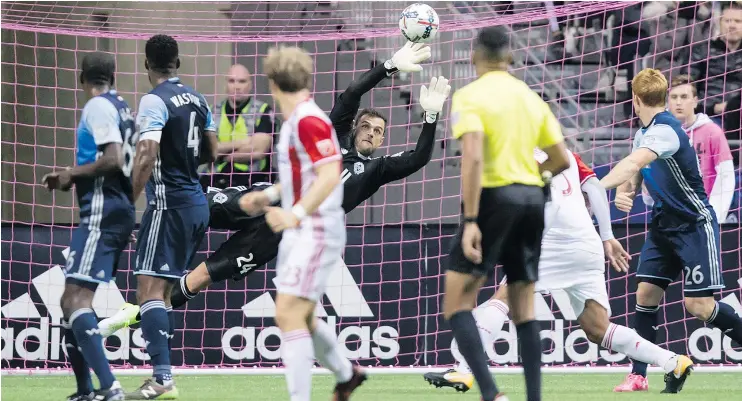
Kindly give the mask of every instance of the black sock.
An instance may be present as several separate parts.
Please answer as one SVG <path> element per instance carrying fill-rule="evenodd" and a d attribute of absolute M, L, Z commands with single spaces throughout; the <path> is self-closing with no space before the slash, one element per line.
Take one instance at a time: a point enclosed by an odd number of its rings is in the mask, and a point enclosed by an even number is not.
<path fill-rule="evenodd" d="M 717 302 L 711 316 L 706 322 L 721 330 L 725 335 L 729 337 L 739 345 L 737 346 L 742 346 L 742 317 L 736 314 L 733 308 L 727 304 L 722 302 Z"/>
<path fill-rule="evenodd" d="M 174 286 L 171 294 L 170 301 L 173 309 L 176 309 L 185 304 L 191 299 L 196 296 L 199 292 L 191 292 L 188 288 L 186 282 L 187 275 L 181 277 L 178 285 Z"/>
<path fill-rule="evenodd" d="M 463 311 L 455 314 L 449 320 L 454 336 L 459 346 L 459 350 L 466 361 L 479 386 L 483 401 L 492 401 L 498 393 L 497 387 L 488 367 L 487 356 L 481 341 L 474 317 L 470 311 Z"/>
<path fill-rule="evenodd" d="M 660 306 L 643 306 L 637 304 L 635 308 L 634 329 L 641 337 L 653 343 L 657 342 L 656 341 L 657 312 Z M 632 360 L 632 373 L 638 375 L 645 377 L 647 376 L 647 364 L 643 362 Z"/>
<path fill-rule="evenodd" d="M 536 321 L 529 321 L 516 326 L 517 335 L 521 350 L 521 356 L 525 379 L 528 401 L 541 401 L 541 362 L 542 352 L 539 323 Z"/>

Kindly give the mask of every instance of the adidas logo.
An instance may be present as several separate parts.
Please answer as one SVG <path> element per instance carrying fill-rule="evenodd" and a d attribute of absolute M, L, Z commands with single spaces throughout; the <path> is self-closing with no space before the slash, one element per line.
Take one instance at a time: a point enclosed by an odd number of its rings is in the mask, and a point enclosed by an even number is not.
<path fill-rule="evenodd" d="M 169 272 L 170 270 L 169 265 L 167 263 L 162 266 L 161 265 L 160 271 L 165 272 Z"/>
<path fill-rule="evenodd" d="M 344 261 L 340 260 L 334 267 L 332 272 L 328 276 L 327 286 L 325 294 L 338 317 L 374 317 L 370 307 Z M 275 302 L 271 293 L 266 292 L 242 307 L 244 315 L 249 318 L 260 317 L 275 317 Z M 319 301 L 314 314 L 319 317 L 328 317 L 327 312 Z M 274 277 L 274 286 L 277 281 Z"/>

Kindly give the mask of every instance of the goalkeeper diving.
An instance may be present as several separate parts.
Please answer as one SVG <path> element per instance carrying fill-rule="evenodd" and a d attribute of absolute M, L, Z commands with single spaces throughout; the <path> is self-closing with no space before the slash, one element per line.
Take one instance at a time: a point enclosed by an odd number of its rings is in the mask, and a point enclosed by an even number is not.
<path fill-rule="evenodd" d="M 415 149 L 381 157 L 372 157 L 384 141 L 388 120 L 380 111 L 370 108 L 359 111 L 362 97 L 383 80 L 399 72 L 420 72 L 424 68 L 419 64 L 432 56 L 429 46 L 407 42 L 392 58 L 366 72 L 350 84 L 334 104 L 330 117 L 340 143 L 343 156 L 343 170 L 341 177 L 344 187 L 343 208 L 347 214 L 375 193 L 382 185 L 408 177 L 422 168 L 432 159 L 437 122 L 451 89 L 445 77 L 432 78 L 429 86 L 421 86 L 419 104 L 425 112 L 423 125 Z M 278 188 L 269 183 L 257 183 L 251 187 L 233 187 L 224 189 L 208 188 L 207 197 L 210 213 L 210 228 L 237 231 L 206 260 L 180 279 L 179 285 L 174 286 L 170 299 L 173 309 L 182 306 L 211 284 L 229 279 L 240 280 L 277 257 L 281 233 L 274 233 L 263 215 L 252 210 L 246 211 L 256 204 L 277 205 Z M 139 321 L 139 306 L 125 304 L 119 312 L 98 324 L 105 337 Z"/>

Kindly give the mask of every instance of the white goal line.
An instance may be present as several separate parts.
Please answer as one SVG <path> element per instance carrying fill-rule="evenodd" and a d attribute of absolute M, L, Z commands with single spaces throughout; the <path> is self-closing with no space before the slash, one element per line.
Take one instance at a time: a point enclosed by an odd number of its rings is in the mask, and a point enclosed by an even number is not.
<path fill-rule="evenodd" d="M 283 375 L 285 370 L 281 367 L 257 368 L 172 368 L 172 374 L 180 376 L 233 375 Z M 546 374 L 598 374 L 627 373 L 631 370 L 629 366 L 576 366 L 572 367 L 542 367 L 542 372 Z M 363 369 L 371 375 L 402 374 L 422 374 L 433 371 L 443 371 L 447 368 L 431 366 L 432 367 L 368 367 Z M 67 376 L 72 375 L 71 369 L 60 368 L 56 369 L 40 368 L 36 369 L 2 369 L 2 376 Z M 732 365 L 695 366 L 694 372 L 701 373 L 742 373 L 742 364 Z M 151 367 L 135 367 L 137 368 L 113 369 L 114 374 L 121 376 L 147 376 L 152 374 Z M 522 367 L 491 367 L 490 371 L 495 374 L 522 374 Z M 330 374 L 329 370 L 322 368 L 312 368 L 313 374 Z M 659 367 L 651 367 L 647 369 L 651 373 L 663 373 Z"/>

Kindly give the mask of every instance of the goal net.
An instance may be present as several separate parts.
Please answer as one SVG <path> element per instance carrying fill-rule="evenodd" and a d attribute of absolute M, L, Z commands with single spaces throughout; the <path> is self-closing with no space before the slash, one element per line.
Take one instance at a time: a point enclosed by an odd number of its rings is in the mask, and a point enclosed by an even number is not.
<path fill-rule="evenodd" d="M 78 79 L 82 56 L 94 50 L 115 54 L 117 65 L 116 88 L 134 109 L 151 88 L 144 67 L 144 42 L 154 33 L 172 34 L 180 43 L 180 77 L 217 105 L 227 98 L 226 73 L 235 62 L 248 67 L 251 96 L 272 105 L 261 61 L 270 47 L 283 43 L 300 45 L 314 55 L 316 67 L 313 84 L 315 101 L 328 113 L 336 97 L 361 73 L 386 60 L 404 43 L 396 24 L 404 4 L 392 1 L 243 3 L 235 2 L 2 2 L 2 366 L 4 372 L 67 371 L 61 324 L 65 257 L 78 214 L 72 192 L 46 192 L 39 183 L 43 174 L 74 164 L 76 123 L 85 101 Z M 693 47 L 709 48 L 717 34 L 719 9 L 707 8 L 682 9 L 628 2 L 572 2 L 556 7 L 550 2 L 460 2 L 432 2 L 441 18 L 441 32 L 431 45 L 433 57 L 421 73 L 395 75 L 365 95 L 362 106 L 378 108 L 389 120 L 385 141 L 376 156 L 414 149 L 422 124 L 418 89 L 433 76 L 447 76 L 455 90 L 476 78 L 470 59 L 476 28 L 504 24 L 510 32 L 515 61 L 511 71 L 546 99 L 562 125 L 571 147 L 601 175 L 630 150 L 630 138 L 639 124 L 632 116 L 628 81 L 642 68 L 649 65 L 675 75 L 688 72 Z M 445 255 L 460 218 L 460 156 L 456 143 L 450 139 L 448 111 L 443 110 L 433 158 L 423 170 L 384 187 L 347 217 L 348 239 L 344 263 L 331 276 L 327 292 L 316 312 L 335 326 L 347 356 L 367 367 L 422 367 L 451 365 L 450 344 L 452 337 L 440 311 Z M 172 364 L 184 368 L 260 368 L 280 366 L 280 334 L 275 325 L 275 264 L 268 264 L 243 281 L 215 284 L 177 312 Z M 542 325 L 544 364 L 556 367 L 628 365 L 627 358 L 587 343 L 564 293 L 537 294 L 537 312 Z M 681 282 L 670 286 L 660 312 L 659 342 L 672 350 L 688 354 L 701 364 L 728 366 L 742 363 L 742 351 L 718 330 L 706 326 L 683 311 Z M 727 287 L 720 296 L 741 313 L 739 205 L 734 202 L 722 231 L 722 269 Z M 100 319 L 112 315 L 125 301 L 135 303 L 135 280 L 131 272 L 133 250 L 125 252 L 115 281 L 98 289 L 93 305 Z M 140 329 L 123 329 L 107 340 L 108 357 L 117 368 L 130 368 L 149 364 Z M 648 209 L 639 201 L 629 216 L 612 209 L 615 234 L 636 260 L 648 227 Z M 635 276 L 606 271 L 614 322 L 632 327 L 636 285 Z M 494 366 L 519 365 L 515 327 L 509 324 L 489 352 Z M 230 234 L 212 229 L 203 242 L 196 264 L 213 252 Z M 493 280 L 481 294 L 482 302 L 495 291 Z M 739 141 L 729 137 L 733 151 L 738 155 Z M 146 205 L 139 199 L 137 220 Z"/>

